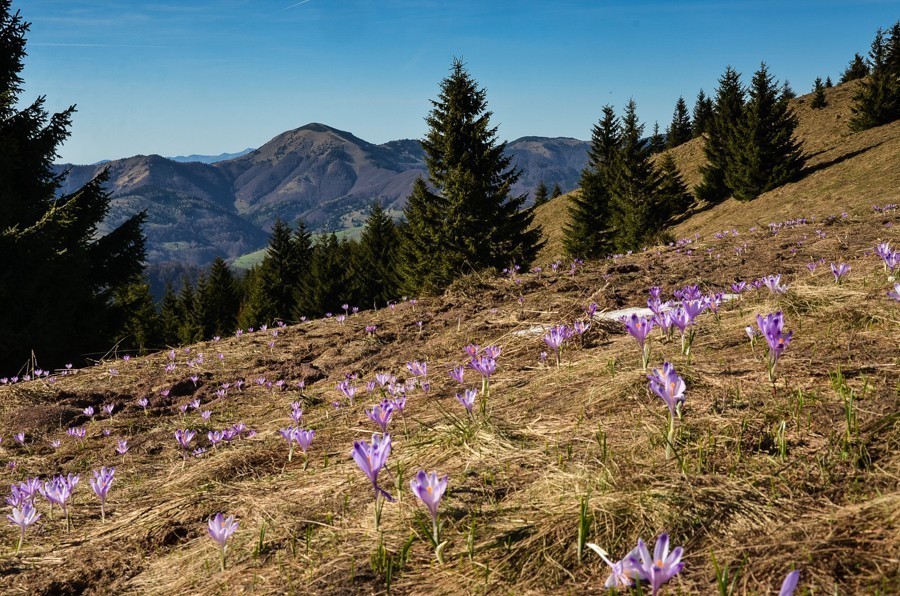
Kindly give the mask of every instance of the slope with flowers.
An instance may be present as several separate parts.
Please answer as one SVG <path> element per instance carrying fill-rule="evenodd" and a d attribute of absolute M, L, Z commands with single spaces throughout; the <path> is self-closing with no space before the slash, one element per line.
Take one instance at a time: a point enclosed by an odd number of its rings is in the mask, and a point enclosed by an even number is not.
<path fill-rule="evenodd" d="M 873 249 L 880 240 L 896 243 L 900 209 L 890 206 L 754 228 L 741 227 L 598 263 L 556 265 L 534 273 L 460 278 L 443 297 L 404 301 L 389 308 L 250 332 L 147 357 L 111 357 L 88 369 L 0 385 L 0 474 L 7 485 L 39 476 L 42 483 L 61 473 L 82 475 L 67 506 L 69 522 L 40 495 L 33 500 L 41 517 L 28 527 L 18 556 L 19 527 L 7 522 L 0 530 L 0 591 L 7 594 L 116 593 L 449 593 L 601 593 L 610 568 L 588 547 L 579 558 L 579 535 L 621 560 L 642 537 L 650 546 L 662 532 L 684 550 L 684 568 L 660 592 L 713 594 L 717 575 L 732 593 L 772 593 L 791 569 L 800 569 L 800 588 L 826 593 L 896 593 L 900 588 L 900 352 L 900 304 L 886 295 L 893 286 Z M 778 273 L 785 293 L 753 288 L 699 316 L 689 359 L 654 329 L 649 340 L 651 371 L 669 361 L 686 383 L 686 398 L 666 458 L 667 407 L 649 388 L 638 346 L 619 321 L 602 319 L 602 312 L 645 304 L 650 286 L 659 286 L 665 300 L 690 283 L 707 295 Z M 375 373 L 395 374 L 399 385 L 412 378 L 404 410 L 387 423 L 393 446 L 378 482 L 397 501 L 383 503 L 377 528 L 374 488 L 350 454 L 356 440 L 368 442 L 378 428 L 364 411 L 381 400 Z M 487 398 L 479 395 L 471 416 L 454 395 L 483 385 L 476 370 L 466 369 L 462 386 L 447 373 L 470 360 L 463 349 L 470 344 L 500 347 Z M 438 506 L 441 563 L 429 538 L 431 519 L 409 484 L 420 468 L 449 475 L 447 492 Z M 757 316 L 781 311 L 793 336 L 768 382 L 764 340 L 747 341 Z M 559 367 L 542 338 L 553 325 L 585 321 L 591 303 L 598 307 L 587 331 L 564 346 Z M 296 445 L 292 458 L 279 430 L 292 425 L 292 402 L 304 410 L 298 426 L 316 431 L 305 458 Z M 101 519 L 100 502 L 86 484 L 93 470 L 116 467 Z M 207 522 L 218 513 L 236 518 L 236 532 L 220 517 L 211 539 Z M 828 268 L 831 261 L 851 266 L 839 285 Z M 175 438 L 185 430 L 197 431 L 184 450 Z"/>

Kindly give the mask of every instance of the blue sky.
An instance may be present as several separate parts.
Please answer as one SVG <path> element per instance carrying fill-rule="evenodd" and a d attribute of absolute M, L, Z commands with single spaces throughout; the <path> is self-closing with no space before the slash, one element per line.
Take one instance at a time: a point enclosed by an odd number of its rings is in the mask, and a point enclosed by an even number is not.
<path fill-rule="evenodd" d="M 865 54 L 877 27 L 889 27 L 900 15 L 900 1 L 765 0 L 711 2 L 530 0 L 164 0 L 14 0 L 13 4 L 32 25 L 28 40 L 23 102 L 44 94 L 52 111 L 78 104 L 71 136 L 61 150 L 61 161 L 84 163 L 139 154 L 215 154 L 259 146 L 281 132 L 312 122 L 322 122 L 376 143 L 424 135 L 424 119 L 454 56 L 463 57 L 470 73 L 485 89 L 502 140 L 530 135 L 588 138 L 604 104 L 611 102 L 619 111 L 632 96 L 648 132 L 654 120 L 667 124 L 678 96 L 683 94 L 691 107 L 700 87 L 711 93 L 726 64 L 734 65 L 747 80 L 764 59 L 778 79 L 789 79 L 796 92 L 807 93 L 815 76 L 837 78 L 856 51 Z"/>

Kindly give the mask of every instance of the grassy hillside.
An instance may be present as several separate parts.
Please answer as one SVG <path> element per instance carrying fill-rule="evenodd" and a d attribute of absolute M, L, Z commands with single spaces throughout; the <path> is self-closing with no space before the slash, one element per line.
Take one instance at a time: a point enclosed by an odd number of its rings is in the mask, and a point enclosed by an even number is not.
<path fill-rule="evenodd" d="M 459 280 L 443 297 L 403 302 L 393 308 L 272 330 L 265 330 L 139 358 L 114 358 L 71 374 L 0 386 L 0 480 L 5 484 L 60 473 L 82 474 L 69 509 L 73 530 L 37 496 L 41 519 L 28 529 L 21 554 L 14 557 L 17 529 L 8 523 L 0 527 L 0 592 L 7 594 L 111 593 L 122 594 L 324 593 L 385 593 L 390 560 L 391 591 L 398 594 L 472 593 L 541 594 L 601 593 L 610 570 L 591 550 L 578 563 L 577 540 L 583 501 L 585 537 L 621 559 L 641 537 L 651 543 L 664 531 L 685 551 L 685 568 L 664 593 L 715 593 L 713 557 L 728 568 L 735 593 L 775 593 L 788 570 L 801 569 L 801 589 L 816 593 L 898 593 L 900 578 L 896 547 L 900 542 L 900 303 L 888 300 L 886 275 L 871 249 L 878 240 L 897 238 L 900 211 L 873 212 L 870 196 L 844 219 L 835 193 L 814 203 L 837 217 L 770 230 L 737 226 L 739 235 L 707 236 L 685 246 L 654 249 L 624 258 L 511 279 L 473 276 Z M 679 341 L 651 336 L 651 369 L 670 361 L 687 383 L 686 403 L 674 437 L 674 458 L 665 459 L 666 405 L 649 391 L 636 343 L 618 322 L 596 318 L 582 340 L 563 350 L 561 367 L 539 361 L 545 329 L 582 318 L 589 302 L 603 311 L 645 304 L 649 286 L 660 285 L 665 298 L 688 283 L 711 292 L 777 272 L 791 288 L 783 295 L 762 288 L 700 316 L 690 360 L 681 354 Z M 394 443 L 380 485 L 399 499 L 385 505 L 377 529 L 372 486 L 349 455 L 355 440 L 368 440 L 376 429 L 363 410 L 381 398 L 364 387 L 381 370 L 410 380 L 407 361 L 427 360 L 430 391 L 410 390 L 405 413 L 389 424 Z M 502 346 L 485 413 L 469 418 L 454 395 L 462 389 L 446 372 L 467 360 L 463 348 L 470 343 Z M 438 563 L 426 536 L 427 516 L 410 491 L 409 480 L 420 468 L 449 475 L 449 489 L 441 505 L 443 563 Z M 756 315 L 782 310 L 793 339 L 776 367 L 776 383 L 768 382 L 761 339 L 751 346 L 744 330 Z M 291 401 L 303 404 L 303 426 L 316 431 L 307 462 L 299 452 L 291 461 L 278 429 L 287 426 Z M 226 569 L 220 572 L 217 549 L 207 534 L 207 519 L 218 512 L 235 515 L 241 526 L 229 542 Z M 99 466 L 117 466 L 104 520 L 86 479 Z M 239 423 L 255 432 L 211 448 L 206 432 Z M 175 442 L 175 429 L 196 429 L 203 454 L 187 455 Z M 852 267 L 843 285 L 834 284 L 827 262 L 844 261 Z M 360 390 L 352 406 L 335 386 L 350 375 Z M 684 229 L 732 229 L 724 220 L 705 220 Z M 114 414 L 89 417 L 82 410 L 115 403 Z M 481 387 L 477 374 L 467 370 L 466 387 Z M 84 427 L 84 440 L 67 436 L 67 429 Z M 130 446 L 125 457 L 114 451 L 121 438 Z M 209 420 L 187 405 L 196 398 Z M 770 222 L 764 210 L 749 219 Z M 806 263 L 825 260 L 811 273 Z M 25 432 L 24 446 L 12 437 Z"/>
<path fill-rule="evenodd" d="M 797 133 L 809 158 L 805 175 L 799 180 L 762 195 L 749 204 L 731 200 L 699 213 L 674 228 L 672 232 L 678 239 L 698 234 L 707 235 L 734 226 L 764 225 L 771 221 L 781 221 L 794 217 L 819 215 L 823 216 L 836 212 L 861 213 L 875 204 L 898 202 L 900 196 L 900 122 L 857 133 L 851 133 L 847 125 L 851 114 L 852 97 L 859 82 L 855 81 L 826 90 L 827 107 L 816 110 L 810 108 L 811 94 L 796 98 L 791 104 L 800 121 Z M 563 195 L 539 208 L 534 221 L 543 228 L 549 239 L 538 260 L 544 264 L 551 262 L 563 254 L 562 229 L 568 220 L 567 208 L 569 195 Z M 704 161 L 702 139 L 695 139 L 671 151 L 689 188 L 696 186 L 701 180 L 699 169 Z"/>

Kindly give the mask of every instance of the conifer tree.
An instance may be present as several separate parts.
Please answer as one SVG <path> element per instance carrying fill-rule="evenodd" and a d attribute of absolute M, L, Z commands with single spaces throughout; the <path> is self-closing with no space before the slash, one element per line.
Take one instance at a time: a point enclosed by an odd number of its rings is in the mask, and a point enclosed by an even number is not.
<path fill-rule="evenodd" d="M 163 340 L 160 316 L 157 312 L 150 290 L 149 283 L 143 280 L 139 280 L 118 288 L 114 291 L 114 302 L 119 311 L 124 313 L 125 318 L 117 342 L 120 348 L 144 354 L 161 346 Z"/>
<path fill-rule="evenodd" d="M 698 137 L 710 131 L 711 122 L 714 117 L 714 107 L 712 99 L 707 97 L 701 88 L 698 94 L 693 111 L 692 119 L 693 123 L 692 133 L 694 137 Z"/>
<path fill-rule="evenodd" d="M 348 241 L 340 242 L 334 232 L 319 238 L 313 247 L 309 265 L 308 278 L 306 290 L 297 306 L 297 311 L 309 316 L 319 316 L 329 311 L 333 312 L 339 309 L 340 305 L 351 299 L 349 288 L 350 260 L 352 246 Z"/>
<path fill-rule="evenodd" d="M 824 83 L 824 87 L 827 89 L 834 87 L 831 79 L 830 76 L 826 76 L 826 79 Z"/>
<path fill-rule="evenodd" d="M 355 299 L 362 304 L 369 305 L 385 304 L 399 295 L 399 282 L 396 267 L 396 251 L 398 239 L 397 227 L 377 200 L 372 205 L 362 234 L 353 256 L 353 278 L 355 290 Z"/>
<path fill-rule="evenodd" d="M 555 183 L 551 193 L 551 200 L 556 198 L 562 195 L 563 193 L 561 188 L 558 183 Z"/>
<path fill-rule="evenodd" d="M 56 197 L 62 178 L 52 173 L 51 167 L 61 143 L 68 137 L 75 106 L 51 116 L 45 109 L 45 98 L 39 97 L 30 104 L 21 97 L 24 81 L 21 75 L 29 26 L 18 13 L 11 13 L 11 0 L 0 0 L 0 193 L 0 370 L 17 370 L 34 352 L 43 368 L 57 366 L 88 353 L 105 353 L 116 336 L 120 336 L 127 316 L 115 303 L 116 292 L 139 280 L 145 261 L 144 239 L 141 229 L 145 214 L 135 215 L 101 238 L 97 233 L 109 210 L 110 196 L 104 189 L 105 172 L 72 194 Z"/>
<path fill-rule="evenodd" d="M 649 141 L 649 149 L 651 154 L 656 154 L 660 153 L 666 149 L 666 139 L 671 132 L 667 129 L 665 137 L 660 133 L 659 124 L 655 121 Z"/>
<path fill-rule="evenodd" d="M 863 79 L 869 75 L 869 67 L 865 59 L 858 53 L 856 53 L 848 66 L 841 75 L 840 83 L 845 83 L 854 80 Z"/>
<path fill-rule="evenodd" d="M 825 88 L 821 78 L 817 77 L 814 82 L 813 91 L 814 95 L 811 101 L 810 106 L 814 109 L 819 109 L 823 108 L 827 105 L 827 101 L 824 90 Z"/>
<path fill-rule="evenodd" d="M 796 94 L 790 85 L 789 81 L 785 80 L 782 86 L 781 90 L 780 97 L 785 101 L 796 98 Z"/>
<path fill-rule="evenodd" d="M 859 131 L 889 123 L 900 118 L 900 20 L 888 36 L 881 28 L 877 32 L 870 51 L 871 74 L 862 83 L 854 97 L 854 104 L 851 108 L 853 114 L 850 120 L 850 128 L 854 131 Z"/>
<path fill-rule="evenodd" d="M 591 143 L 588 153 L 588 162 L 581 174 L 580 191 L 572 196 L 569 208 L 569 221 L 564 230 L 564 246 L 568 255 L 577 258 L 594 258 L 611 252 L 611 213 L 610 196 L 611 180 L 610 171 L 620 147 L 621 135 L 620 123 L 611 105 L 607 105 L 602 108 L 602 116 L 598 124 L 593 127 Z"/>
<path fill-rule="evenodd" d="M 217 257 L 210 267 L 206 282 L 199 299 L 203 306 L 205 316 L 204 333 L 204 338 L 209 339 L 215 336 L 223 336 L 235 332 L 240 304 L 240 296 L 238 287 L 233 274 L 227 264 L 221 257 Z"/>
<path fill-rule="evenodd" d="M 534 201 L 534 206 L 537 207 L 545 203 L 549 200 L 549 192 L 547 187 L 543 180 L 541 180 L 535 190 Z"/>
<path fill-rule="evenodd" d="M 728 65 L 724 74 L 719 78 L 715 106 L 715 114 L 710 124 L 704 148 L 704 152 L 707 162 L 700 167 L 702 181 L 695 190 L 696 198 L 713 203 L 720 202 L 729 196 L 730 190 L 725 181 L 725 173 L 729 165 L 730 154 L 729 147 L 733 146 L 735 131 L 743 119 L 745 92 L 740 80 L 740 74 Z"/>
<path fill-rule="evenodd" d="M 610 173 L 610 199 L 612 227 L 614 231 L 613 245 L 616 250 L 622 251 L 636 249 L 653 238 L 659 231 L 660 222 L 659 203 L 659 191 L 660 179 L 659 174 L 650 159 L 649 149 L 642 139 L 643 126 L 638 120 L 635 103 L 633 99 L 627 104 L 622 121 L 622 131 L 618 150 L 615 155 Z"/>
<path fill-rule="evenodd" d="M 659 161 L 660 179 L 657 202 L 659 206 L 657 220 L 653 225 L 659 225 L 667 223 L 673 218 L 686 213 L 694 200 L 686 185 L 671 152 L 666 152 Z"/>
<path fill-rule="evenodd" d="M 527 267 L 533 260 L 541 244 L 540 229 L 532 228 L 533 210 L 522 208 L 528 194 L 513 196 L 510 187 L 520 178 L 520 171 L 511 165 L 511 158 L 505 154 L 506 143 L 497 141 L 497 128 L 491 126 L 485 91 L 472 79 L 458 58 L 452 66 L 450 75 L 441 82 L 439 96 L 427 118 L 428 132 L 422 141 L 430 182 L 435 191 L 419 195 L 427 215 L 419 222 L 410 221 L 419 215 L 415 209 L 407 209 L 406 252 L 438 252 L 438 259 L 417 258 L 406 264 L 408 273 L 403 283 L 413 290 L 433 291 L 446 287 L 459 273 L 488 267 L 501 268 L 515 262 Z M 429 230 L 420 236 L 421 226 L 427 226 Z M 435 261 L 424 266 L 419 265 L 428 261 Z"/>
<path fill-rule="evenodd" d="M 180 344 L 179 335 L 180 316 L 178 298 L 171 282 L 167 282 L 161 302 L 159 315 L 161 336 L 162 343 L 167 346 L 175 346 Z"/>
<path fill-rule="evenodd" d="M 749 99 L 744 111 L 744 119 L 737 128 L 729 148 L 731 154 L 725 174 L 725 182 L 738 200 L 749 200 L 797 177 L 805 162 L 800 142 L 793 137 L 798 122 L 782 95 L 778 93 L 777 86 L 766 65 L 762 63 L 760 69 L 755 73 L 748 91 Z"/>
<path fill-rule="evenodd" d="M 308 265 L 308 236 L 302 223 L 297 234 L 292 233 L 290 226 L 278 218 L 273 226 L 265 256 L 252 277 L 252 284 L 248 288 L 246 304 L 242 306 L 239 322 L 241 326 L 249 325 L 270 324 L 276 320 L 288 320 L 295 309 L 298 285 Z"/>
<path fill-rule="evenodd" d="M 680 145 L 690 140 L 693 136 L 692 126 L 687 106 L 683 96 L 680 96 L 677 101 L 673 115 L 672 121 L 668 129 L 667 141 L 666 148 L 672 148 Z"/>
<path fill-rule="evenodd" d="M 198 319 L 198 305 L 197 296 L 190 280 L 186 276 L 182 278 L 182 284 L 177 297 L 178 327 L 178 343 L 181 345 L 193 343 L 199 341 L 202 337 L 202 327 Z"/>

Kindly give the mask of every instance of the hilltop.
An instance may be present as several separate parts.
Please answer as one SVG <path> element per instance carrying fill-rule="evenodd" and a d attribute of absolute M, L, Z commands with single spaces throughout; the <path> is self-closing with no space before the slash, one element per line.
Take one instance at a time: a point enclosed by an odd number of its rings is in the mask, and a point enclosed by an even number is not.
<path fill-rule="evenodd" d="M 795 135 L 803 142 L 804 151 L 809 157 L 804 175 L 798 180 L 761 195 L 749 205 L 731 198 L 710 208 L 704 205 L 697 205 L 696 213 L 670 230 L 674 238 L 686 238 L 698 233 L 708 235 L 732 226 L 764 225 L 770 221 L 780 221 L 801 216 L 824 216 L 836 212 L 863 213 L 874 204 L 897 202 L 900 198 L 900 170 L 897 166 L 900 153 L 900 122 L 856 133 L 850 131 L 847 124 L 851 115 L 852 98 L 860 81 L 853 81 L 825 90 L 828 105 L 820 110 L 810 108 L 811 94 L 795 98 L 789 103 L 800 121 Z M 535 225 L 541 225 L 549 240 L 538 259 L 543 263 L 549 263 L 563 254 L 562 230 L 568 220 L 568 195 L 563 195 L 536 209 Z M 693 189 L 701 180 L 699 169 L 704 162 L 703 139 L 697 138 L 670 150 L 688 187 Z"/>

